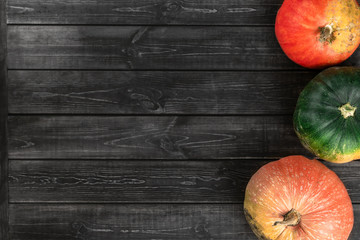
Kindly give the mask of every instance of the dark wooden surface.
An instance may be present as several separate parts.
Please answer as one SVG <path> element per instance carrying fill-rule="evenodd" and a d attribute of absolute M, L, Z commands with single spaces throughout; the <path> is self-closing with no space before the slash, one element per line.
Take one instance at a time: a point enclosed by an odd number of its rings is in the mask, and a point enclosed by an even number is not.
<path fill-rule="evenodd" d="M 11 159 L 65 158 L 138 159 L 203 159 L 254 158 L 274 158 L 294 154 L 308 154 L 299 142 L 292 128 L 292 118 L 288 116 L 119 116 L 115 117 L 106 116 L 13 116 L 9 118 L 9 155 Z"/>
<path fill-rule="evenodd" d="M 247 239 L 252 240 L 256 239 L 247 224 L 240 204 L 145 204 L 115 204 L 101 205 L 95 204 L 59 205 L 37 205 L 17 204 L 10 207 L 10 222 L 11 228 L 10 239 L 19 240 L 25 239 L 30 240 L 47 239 L 52 240 L 75 239 L 106 239 L 110 240 L 127 239 L 133 240 L 164 239 L 180 240 L 185 239 L 224 239 L 228 240 Z"/>
<path fill-rule="evenodd" d="M 28 26 L 8 26 L 8 65 L 10 69 L 95 69 L 168 69 L 172 70 L 181 69 L 201 70 L 226 69 L 252 70 L 265 69 L 300 69 L 297 65 L 290 61 L 283 53 L 276 40 L 273 27 L 230 27 L 176 26 L 165 27 L 161 26 L 146 27 L 142 26 Z"/>
<path fill-rule="evenodd" d="M 205 27 L 201 26 L 71 26 L 34 26 L 30 25 L 22 26 L 17 26 L 8 27 L 8 68 L 13 69 L 126 69 L 209 70 L 279 70 L 300 69 L 300 67 L 288 59 L 280 48 L 275 36 L 274 27 L 224 26 Z M 344 65 L 353 65 L 359 61 L 360 53 L 356 52 Z"/>
<path fill-rule="evenodd" d="M 181 25 L 236 25 L 240 24 L 253 25 L 271 25 L 275 20 L 276 13 L 282 2 L 281 0 L 275 0 L 271 1 L 263 0 L 226 0 L 218 1 L 196 0 L 139 0 L 135 1 L 129 0 L 80 0 L 72 1 L 50 0 L 8 0 L 8 24 L 100 24 L 104 25 L 111 24 L 156 25 L 158 24 Z"/>
<path fill-rule="evenodd" d="M 7 101 L 7 68 L 6 55 L 7 39 L 6 10 L 6 1 L 0 1 L 0 239 L 7 240 L 8 236 L 8 202 L 9 198 L 8 193 L 8 169 L 7 146 L 7 108 L 8 110 Z"/>
<path fill-rule="evenodd" d="M 6 93 L 6 71 L 0 70 L 1 84 L 0 134 L 5 131 L 6 108 L 9 107 L 8 128 L 8 144 L 9 166 L 7 166 L 6 151 L 1 151 L 0 227 L 2 240 L 113 240 L 117 239 L 208 240 L 212 239 L 237 240 L 256 240 L 245 220 L 242 209 L 245 187 L 252 174 L 264 164 L 284 156 L 299 154 L 312 157 L 300 144 L 292 128 L 292 115 L 299 92 L 319 71 L 305 70 L 293 63 L 284 55 L 275 38 L 274 25 L 276 13 L 282 2 L 278 0 L 146 0 L 7 0 L 7 17 L 1 12 L 2 20 L 1 31 L 6 31 L 6 21 L 8 34 L 1 34 L 0 49 L 2 53 L 7 39 L 8 89 Z M 354 204 L 355 224 L 350 240 L 360 240 L 360 161 L 340 165 L 324 163 L 339 175 L 348 190 Z M 342 65 L 359 65 L 360 50 Z M 6 146 L 5 135 L 0 135 L 1 147 Z M 7 210 L 9 202 L 9 231 L 7 237 Z M 1 54 L 1 66 L 5 67 L 5 54 Z"/>
<path fill-rule="evenodd" d="M 248 72 L 238 71 L 234 72 L 194 71 L 9 71 L 9 112 L 15 114 L 109 114 L 175 114 L 179 115 L 190 114 L 200 115 L 237 114 L 243 115 L 248 114 L 256 115 L 265 114 L 291 114 L 294 110 L 298 95 L 308 81 L 315 76 L 318 72 Z"/>

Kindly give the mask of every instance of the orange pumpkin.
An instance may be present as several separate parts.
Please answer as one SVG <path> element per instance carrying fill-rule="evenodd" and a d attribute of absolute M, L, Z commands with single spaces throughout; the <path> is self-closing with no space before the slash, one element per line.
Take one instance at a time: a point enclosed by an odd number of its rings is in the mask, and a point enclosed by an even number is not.
<path fill-rule="evenodd" d="M 290 156 L 267 164 L 258 170 L 252 177 L 247 186 L 246 191 L 244 205 L 245 216 L 253 231 L 259 239 L 268 240 L 347 240 L 353 227 L 353 210 L 350 198 L 344 185 L 335 173 L 317 160 L 311 160 L 301 156 Z"/>
<path fill-rule="evenodd" d="M 281 47 L 288 57 L 299 65 L 310 68 L 323 68 L 327 66 L 335 65 L 347 59 L 356 49 L 359 45 L 360 41 L 360 10 L 356 0 L 285 0 L 277 14 L 275 26 L 275 33 Z"/>

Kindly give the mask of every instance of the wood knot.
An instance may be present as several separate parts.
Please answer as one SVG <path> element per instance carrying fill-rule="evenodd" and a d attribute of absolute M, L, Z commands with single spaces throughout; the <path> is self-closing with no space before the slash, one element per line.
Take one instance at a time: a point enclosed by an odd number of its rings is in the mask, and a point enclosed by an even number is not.
<path fill-rule="evenodd" d="M 124 53 L 130 58 L 136 58 L 141 56 L 141 53 L 133 46 L 129 47 L 128 48 L 123 50 Z"/>
<path fill-rule="evenodd" d="M 182 11 L 183 7 L 183 2 L 181 1 L 167 1 L 169 2 L 165 2 L 160 8 L 159 18 L 163 20 L 167 20 L 167 18 L 174 18 Z"/>
<path fill-rule="evenodd" d="M 199 239 L 203 240 L 208 240 L 212 239 L 211 236 L 211 235 L 208 229 L 209 223 L 204 219 L 197 223 L 196 225 L 193 229 L 193 232 L 196 238 Z"/>
<path fill-rule="evenodd" d="M 14 183 L 19 182 L 19 178 L 11 175 L 8 175 L 8 182 L 10 183 Z"/>
<path fill-rule="evenodd" d="M 75 238 L 78 239 L 84 240 L 87 239 L 88 231 L 88 230 L 85 223 L 81 222 L 74 222 L 71 224 L 71 228 L 74 230 L 76 235 Z"/>
<path fill-rule="evenodd" d="M 142 88 L 128 88 L 127 93 L 131 101 L 136 101 L 136 105 L 141 106 L 143 110 L 147 110 L 153 112 L 164 112 L 164 104 L 162 100 L 161 101 L 162 96 L 162 92 L 158 90 L 154 89 Z"/>
<path fill-rule="evenodd" d="M 171 154 L 172 157 L 177 158 L 182 158 L 180 159 L 188 158 L 185 154 L 182 148 L 180 143 L 185 141 L 189 138 L 186 136 L 172 134 L 166 133 L 162 134 L 156 135 L 151 138 L 146 139 L 146 142 L 150 144 L 155 145 L 169 154 Z"/>
<path fill-rule="evenodd" d="M 170 137 L 170 136 L 165 135 L 160 138 L 160 148 L 168 152 L 171 152 L 178 151 L 178 146 L 177 148 L 176 142 L 173 141 Z"/>

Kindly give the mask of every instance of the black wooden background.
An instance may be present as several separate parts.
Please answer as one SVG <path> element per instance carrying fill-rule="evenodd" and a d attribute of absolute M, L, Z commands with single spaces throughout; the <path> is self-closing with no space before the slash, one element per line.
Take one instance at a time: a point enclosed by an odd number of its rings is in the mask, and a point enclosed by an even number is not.
<path fill-rule="evenodd" d="M 0 178 L 0 239 L 23 240 L 113 240 L 118 239 L 141 240 L 145 239 L 188 240 L 193 239 L 256 240 L 243 216 L 242 205 L 246 185 L 253 173 L 267 162 L 289 155 L 301 154 L 311 157 L 300 144 L 293 131 L 291 118 L 299 92 L 318 72 L 304 69 L 289 61 L 277 43 L 274 32 L 274 20 L 282 0 L 9 0 L 1 2 L 0 75 L 1 79 L 0 94 L 1 153 Z M 351 240 L 360 240 L 360 161 L 341 165 L 326 164 L 340 176 L 347 188 L 354 204 L 356 218 Z M 360 51 L 357 51 L 344 65 L 359 65 Z"/>

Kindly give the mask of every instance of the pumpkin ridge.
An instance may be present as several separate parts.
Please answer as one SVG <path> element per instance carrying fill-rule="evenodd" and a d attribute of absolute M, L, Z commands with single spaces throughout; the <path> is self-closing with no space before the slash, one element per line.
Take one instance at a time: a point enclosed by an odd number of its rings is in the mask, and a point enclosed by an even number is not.
<path fill-rule="evenodd" d="M 350 102 L 354 105 L 359 105 L 360 99 L 360 93 L 358 97 L 356 100 L 350 100 L 350 98 L 349 96 L 349 101 L 352 101 Z"/>
<path fill-rule="evenodd" d="M 340 132 L 341 139 L 340 137 L 339 142 L 335 148 L 334 146 L 334 150 L 333 154 L 329 155 L 330 156 L 336 158 L 337 161 L 342 161 L 345 159 L 336 157 L 338 154 L 343 155 L 357 155 L 357 150 L 355 149 L 345 150 L 347 149 L 341 149 L 339 148 L 341 141 L 344 137 L 344 132 Z M 344 120 L 344 128 L 349 130 L 350 133 L 352 133 L 348 135 L 353 137 L 351 138 L 358 144 L 354 144 L 359 146 L 360 144 L 359 137 L 356 133 L 357 131 L 358 133 L 357 128 L 353 127 L 353 125 L 354 122 L 350 120 L 346 120 L 345 122 Z M 348 125 L 352 124 L 351 126 Z"/>
<path fill-rule="evenodd" d="M 322 84 L 322 86 L 324 86 L 329 92 L 333 94 L 333 95 L 337 100 L 340 104 L 342 101 L 342 99 L 340 97 L 332 87 L 327 83 L 325 82 L 327 81 L 323 81 L 321 77 L 323 76 L 320 76 L 320 78 L 318 82 Z"/>
<path fill-rule="evenodd" d="M 357 105 L 359 108 L 360 96 L 359 91 L 356 91 L 356 89 L 352 88 L 350 93 L 348 95 L 348 102 L 353 105 Z M 356 78 L 360 79 L 360 74 L 356 74 L 355 72 L 354 76 L 355 74 L 354 78 Z"/>
<path fill-rule="evenodd" d="M 285 164 L 283 164 L 283 160 L 282 162 L 280 158 L 279 163 L 279 169 L 280 167 L 282 171 L 287 172 L 288 172 L 288 166 Z M 287 181 L 289 184 L 291 181 L 291 177 L 288 175 L 286 175 Z M 294 189 L 288 188 L 289 187 L 285 185 L 285 188 L 286 186 L 288 192 L 292 192 L 293 190 Z M 293 204 L 293 199 L 290 199 L 291 205 L 290 207 L 292 207 L 294 203 Z"/>
<path fill-rule="evenodd" d="M 334 145 L 332 154 L 331 155 L 332 158 L 337 153 L 339 152 L 340 154 L 339 149 L 339 147 L 344 134 L 343 132 L 339 132 L 341 133 L 337 133 L 340 135 L 335 137 L 338 137 L 335 139 L 338 139 L 337 143 Z M 336 130 L 335 132 L 334 130 L 333 136 L 337 134 Z M 331 139 L 330 137 L 329 139 Z"/>
<path fill-rule="evenodd" d="M 349 132 L 353 133 L 351 134 L 353 138 L 356 143 L 356 145 L 360 145 L 360 135 L 359 128 L 356 127 L 356 121 L 353 119 L 351 119 L 348 123 L 350 126 L 347 127 L 352 130 Z M 349 154 L 355 154 L 355 155 L 357 154 L 357 150 L 356 149 Z M 360 152 L 360 149 L 359 150 Z"/>
<path fill-rule="evenodd" d="M 312 132 L 309 136 L 311 136 L 318 135 L 320 131 L 326 130 L 328 128 L 332 125 L 337 122 L 340 117 L 336 117 L 338 118 L 335 118 L 331 120 L 325 125 L 320 128 L 316 128 L 316 130 Z"/>
<path fill-rule="evenodd" d="M 244 214 L 247 221 L 254 233 L 260 240 L 272 240 L 274 239 L 267 238 L 262 232 L 257 221 L 253 218 L 247 209 L 247 208 L 244 207 Z"/>
<path fill-rule="evenodd" d="M 321 142 L 319 142 L 313 141 L 311 145 L 313 145 L 312 149 L 320 158 L 325 159 L 333 159 L 337 157 L 335 157 L 337 152 L 335 147 L 331 148 L 331 150 L 325 149 L 325 151 L 323 150 L 325 143 Z M 337 142 L 337 144 L 340 142 L 340 137 L 336 138 L 339 139 Z M 333 134 L 330 136 L 333 136 L 336 134 L 334 131 Z M 330 138 L 332 137 L 328 137 Z"/>
<path fill-rule="evenodd" d="M 352 126 L 352 131 L 353 135 L 355 138 L 358 144 L 360 145 L 360 126 L 356 127 L 357 126 L 353 126 L 357 124 L 355 120 L 353 120 L 352 122 L 351 120 Z M 358 125 L 360 125 L 359 123 Z"/>
<path fill-rule="evenodd" d="M 286 228 L 284 228 L 278 236 L 277 236 L 275 240 L 279 240 L 281 236 L 285 233 Z"/>

